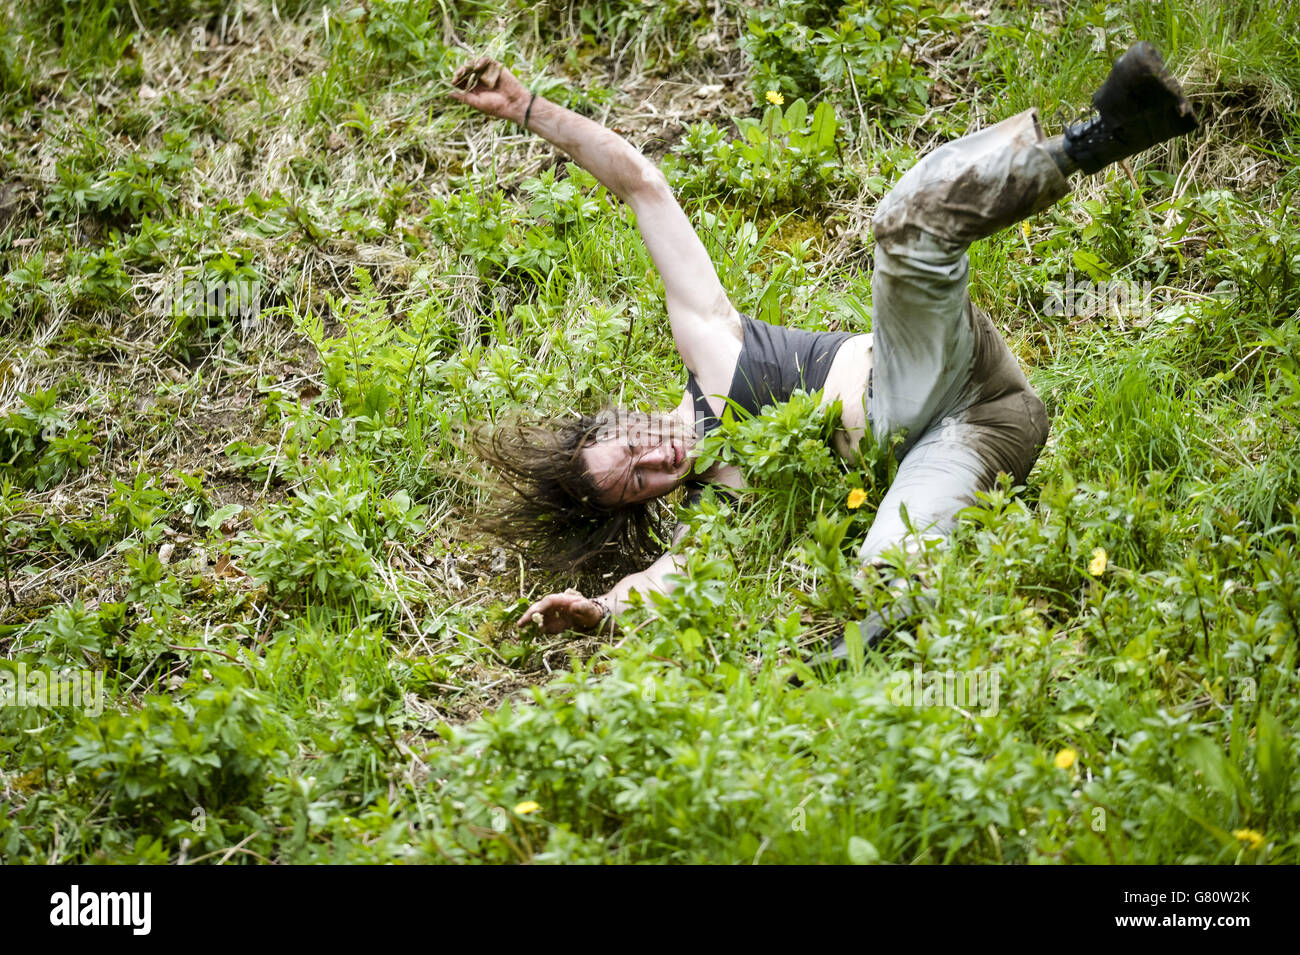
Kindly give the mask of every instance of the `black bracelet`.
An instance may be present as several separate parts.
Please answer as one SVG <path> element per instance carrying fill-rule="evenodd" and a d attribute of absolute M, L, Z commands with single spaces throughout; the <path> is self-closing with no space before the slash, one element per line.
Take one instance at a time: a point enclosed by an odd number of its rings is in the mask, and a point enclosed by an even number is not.
<path fill-rule="evenodd" d="M 531 110 L 538 95 L 534 92 L 530 96 L 530 101 L 526 110 L 523 125 L 523 129 L 530 131 L 529 126 Z"/>

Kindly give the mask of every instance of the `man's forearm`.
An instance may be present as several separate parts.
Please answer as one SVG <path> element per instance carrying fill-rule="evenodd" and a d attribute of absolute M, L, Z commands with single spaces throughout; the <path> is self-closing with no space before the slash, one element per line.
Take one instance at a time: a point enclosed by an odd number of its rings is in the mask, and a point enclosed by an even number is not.
<path fill-rule="evenodd" d="M 645 570 L 624 577 L 609 591 L 595 598 L 597 602 L 608 608 L 615 616 L 630 607 L 629 596 L 635 590 L 645 596 L 652 592 L 669 593 L 675 588 L 667 579 L 668 575 L 681 572 L 682 565 L 677 555 L 665 554 Z"/>
<path fill-rule="evenodd" d="M 625 202 L 632 203 L 637 196 L 648 191 L 666 188 L 663 177 L 656 166 L 622 137 L 602 125 L 538 96 L 527 115 L 529 129 L 547 140 L 571 156 L 576 163 L 596 177 L 599 182 Z"/>

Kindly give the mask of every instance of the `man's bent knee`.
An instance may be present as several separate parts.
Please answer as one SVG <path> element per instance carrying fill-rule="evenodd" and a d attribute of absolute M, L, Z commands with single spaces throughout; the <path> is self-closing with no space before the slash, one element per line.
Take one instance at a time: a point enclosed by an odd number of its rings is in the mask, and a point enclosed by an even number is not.
<path fill-rule="evenodd" d="M 1019 463 L 1018 472 L 1013 476 L 1020 485 L 1027 481 L 1029 474 L 1046 444 L 1050 429 L 1049 421 L 1044 403 L 1031 388 L 1022 393 L 1026 409 L 1026 426 L 1025 430 L 1026 452 Z"/>

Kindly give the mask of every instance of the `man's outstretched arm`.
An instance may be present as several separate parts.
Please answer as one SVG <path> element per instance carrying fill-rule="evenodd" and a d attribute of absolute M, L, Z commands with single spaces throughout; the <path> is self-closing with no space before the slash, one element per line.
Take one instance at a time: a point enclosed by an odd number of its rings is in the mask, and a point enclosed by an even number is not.
<path fill-rule="evenodd" d="M 575 589 L 548 595 L 537 601 L 524 612 L 515 624 L 522 627 L 537 623 L 545 633 L 554 633 L 570 629 L 588 632 L 595 631 L 609 616 L 619 614 L 630 606 L 629 598 L 634 589 L 646 597 L 650 592 L 671 593 L 675 583 L 669 580 L 669 575 L 682 573 L 686 562 L 683 556 L 669 552 L 664 554 L 644 570 L 624 577 L 607 592 L 594 598 L 587 598 Z M 676 541 L 685 533 L 685 526 L 681 525 L 674 536 Z"/>
<path fill-rule="evenodd" d="M 644 242 L 665 284 L 666 302 L 676 347 L 685 365 L 694 374 L 706 394 L 727 393 L 741 345 L 740 318 L 722 286 L 708 253 L 657 167 L 619 135 L 597 123 L 530 92 L 506 69 L 490 58 L 479 58 L 461 67 L 453 77 L 453 97 L 484 112 L 523 125 L 564 151 L 613 193 L 633 207 Z"/>

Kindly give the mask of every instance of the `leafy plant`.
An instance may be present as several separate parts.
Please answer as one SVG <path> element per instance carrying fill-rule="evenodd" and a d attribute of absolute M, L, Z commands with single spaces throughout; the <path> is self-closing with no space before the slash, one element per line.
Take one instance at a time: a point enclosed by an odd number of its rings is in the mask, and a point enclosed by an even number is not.
<path fill-rule="evenodd" d="M 772 90 L 810 98 L 826 90 L 835 90 L 840 104 L 878 104 L 892 115 L 889 126 L 906 122 L 906 114 L 924 112 L 931 80 L 912 60 L 912 52 L 929 33 L 958 27 L 966 17 L 942 4 L 896 0 L 879 3 L 851 2 L 843 3 L 820 0 L 779 0 L 777 4 L 760 6 L 751 14 L 748 30 L 740 43 L 754 67 L 753 90 L 760 99 Z"/>
<path fill-rule="evenodd" d="M 131 153 L 116 166 L 96 176 L 81 164 L 85 161 L 76 157 L 56 165 L 57 182 L 50 189 L 46 201 L 48 211 L 55 216 L 69 218 L 87 214 L 97 216 L 106 223 L 120 227 L 132 225 L 146 215 L 166 214 L 174 199 L 174 181 L 193 166 L 192 145 L 185 135 L 175 131 L 164 133 L 162 148 L 149 153 Z"/>
<path fill-rule="evenodd" d="M 734 199 L 757 208 L 788 205 L 816 206 L 849 186 L 852 180 L 842 165 L 836 139 L 839 126 L 833 106 L 822 101 L 809 117 L 807 103 L 800 98 L 783 109 L 776 105 L 769 106 L 761 120 L 744 117 L 737 120 L 742 138 L 730 142 L 723 130 L 706 122 L 692 126 L 673 153 L 682 160 L 669 170 L 674 188 L 687 196 Z"/>
<path fill-rule="evenodd" d="M 94 454 L 93 435 L 89 422 L 81 419 L 72 419 L 56 405 L 57 397 L 53 389 L 18 395 L 24 405 L 0 421 L 0 470 L 21 485 L 44 489 L 60 482 L 70 473 L 86 467 Z"/>

